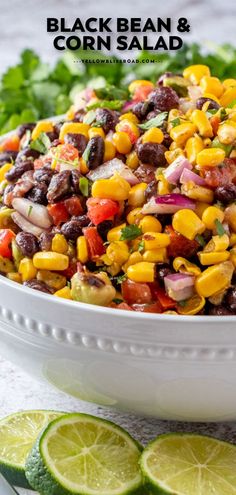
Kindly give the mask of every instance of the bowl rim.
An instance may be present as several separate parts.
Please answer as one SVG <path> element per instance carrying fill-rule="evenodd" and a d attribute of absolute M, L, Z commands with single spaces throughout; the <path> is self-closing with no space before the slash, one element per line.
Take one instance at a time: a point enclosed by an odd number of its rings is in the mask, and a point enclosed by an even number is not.
<path fill-rule="evenodd" d="M 77 306 L 81 310 L 96 313 L 102 316 L 115 316 L 126 317 L 130 319 L 137 319 L 147 321 L 153 320 L 160 322 L 164 320 L 165 322 L 169 321 L 173 323 L 175 322 L 190 323 L 218 323 L 222 320 L 227 323 L 236 323 L 236 315 L 223 316 L 223 317 L 208 315 L 187 315 L 155 313 L 149 313 L 125 310 L 91 304 L 84 303 L 72 300 L 64 299 L 57 297 L 52 297 L 52 295 L 35 290 L 8 279 L 4 276 L 0 274 L 0 285 L 6 285 L 10 288 L 14 289 L 23 293 L 30 294 L 34 299 L 42 300 L 46 303 L 51 301 L 56 305 L 66 305 L 68 308 Z"/>
<path fill-rule="evenodd" d="M 215 323 L 223 320 L 226 323 L 236 323 L 236 315 L 222 316 L 224 317 L 209 315 L 187 315 L 155 313 L 147 313 L 139 311 L 131 311 L 89 304 L 71 300 L 54 297 L 52 300 L 56 305 L 64 303 L 63 304 L 69 307 L 79 305 L 78 307 L 84 311 L 96 312 L 101 315 L 110 316 L 116 315 L 122 317 L 127 317 L 131 319 L 135 319 L 137 318 L 145 321 L 152 320 L 160 322 L 163 321 L 191 323 Z M 10 280 L 0 274 L 0 284 L 4 283 L 13 288 L 22 292 L 30 293 L 32 297 L 42 299 L 48 301 L 53 296 L 39 291 L 34 290 Z M 59 121 L 65 118 L 67 114 L 60 114 L 62 115 L 52 116 L 45 119 L 40 119 L 36 122 L 43 121 Z M 8 132 L 0 136 L 0 142 L 9 136 L 15 133 L 16 129 Z"/>

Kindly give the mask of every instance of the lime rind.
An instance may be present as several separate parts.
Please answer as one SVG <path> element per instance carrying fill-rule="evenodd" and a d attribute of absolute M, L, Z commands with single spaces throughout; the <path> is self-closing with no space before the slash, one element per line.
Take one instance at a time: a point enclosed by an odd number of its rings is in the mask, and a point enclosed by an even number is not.
<path fill-rule="evenodd" d="M 141 445 L 137 442 L 125 431 L 120 427 L 109 421 L 85 414 L 76 413 L 65 415 L 51 422 L 42 434 L 33 448 L 26 462 L 26 476 L 30 485 L 43 495 L 114 495 L 143 494 L 142 479 L 138 462 L 142 449 Z M 126 458 L 125 470 L 128 465 L 132 474 L 129 479 L 121 482 L 116 470 L 121 458 L 117 456 L 113 472 L 109 471 L 103 485 L 100 479 L 93 476 L 93 471 L 91 468 L 91 450 L 98 445 L 99 452 L 111 452 L 113 456 L 118 445 L 113 443 L 115 434 L 117 442 L 122 441 L 124 446 L 122 453 Z M 68 438 L 74 434 L 72 426 L 76 424 L 81 424 L 80 434 L 84 433 L 84 437 L 86 441 L 80 453 L 75 446 L 74 439 Z M 79 459 L 80 455 L 82 460 L 81 465 L 85 464 L 87 469 L 86 476 L 81 484 L 82 477 L 79 474 Z M 108 487 L 108 480 L 114 480 L 119 486 L 114 489 L 110 487 L 106 488 L 106 483 Z M 89 430 L 90 426 L 101 432 L 95 439 Z M 74 457 L 76 460 L 75 469 L 68 472 L 71 463 Z M 72 452 L 68 452 L 68 456 L 65 455 L 67 440 Z M 50 441 L 53 448 L 57 442 L 57 452 L 50 450 Z M 62 471 L 67 472 L 68 477 L 61 475 L 59 469 L 59 465 Z M 92 488 L 89 483 L 92 479 L 93 484 L 97 484 L 96 488 Z M 76 479 L 72 483 L 70 476 L 71 472 Z M 132 464 L 130 458 L 132 454 L 136 462 Z M 55 455 L 55 459 L 52 461 L 51 453 Z M 104 470 L 104 464 L 99 466 Z M 95 443 L 100 439 L 100 444 Z"/>
<path fill-rule="evenodd" d="M 204 495 L 223 495 L 236 495 L 236 446 L 230 443 L 216 439 L 210 436 L 191 433 L 167 433 L 159 436 L 148 445 L 141 454 L 140 465 L 143 476 L 145 487 L 150 494 L 163 495 L 194 495 L 197 493 L 204 493 Z M 162 479 L 159 478 L 157 466 L 160 462 L 162 454 L 158 447 L 167 440 L 171 440 L 171 443 L 181 438 L 183 441 L 175 456 L 166 454 L 165 461 L 162 465 L 160 471 Z M 202 444 L 200 458 L 194 450 L 193 442 L 198 442 Z M 167 472 L 170 475 L 163 479 L 163 472 Z M 182 467 L 179 471 L 175 471 L 182 461 Z M 201 486 L 194 484 L 194 478 L 198 482 Z M 176 479 L 178 483 L 178 487 L 176 489 Z M 202 474 L 204 470 L 208 475 Z M 213 459 L 216 464 L 211 464 Z M 198 468 L 198 476 L 195 475 Z M 152 469 L 149 467 L 152 463 Z M 199 470 L 201 474 L 199 477 Z"/>

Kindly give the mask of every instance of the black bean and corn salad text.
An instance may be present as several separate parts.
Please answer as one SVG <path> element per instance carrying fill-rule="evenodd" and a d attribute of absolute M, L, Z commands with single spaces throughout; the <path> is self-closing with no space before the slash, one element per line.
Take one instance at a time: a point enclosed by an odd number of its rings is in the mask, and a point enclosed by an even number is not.
<path fill-rule="evenodd" d="M 45 121 L 21 125 L 14 134 L 0 143 L 0 273 L 11 280 L 56 297 L 132 311 L 187 315 L 232 315 L 236 313 L 236 79 L 221 80 L 211 75 L 207 65 L 193 65 L 186 68 L 181 76 L 166 72 L 155 84 L 147 80 L 135 80 L 129 86 L 129 100 L 99 98 L 95 90 L 88 88 L 81 92 L 62 122 Z"/>

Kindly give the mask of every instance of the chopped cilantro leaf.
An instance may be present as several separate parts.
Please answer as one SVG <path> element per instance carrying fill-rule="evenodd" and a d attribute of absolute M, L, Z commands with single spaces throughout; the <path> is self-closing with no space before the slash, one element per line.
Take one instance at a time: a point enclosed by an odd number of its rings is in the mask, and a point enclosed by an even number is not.
<path fill-rule="evenodd" d="M 170 123 L 171 123 L 173 127 L 175 127 L 179 125 L 180 125 L 180 118 L 176 117 L 178 118 L 173 119 Z"/>
<path fill-rule="evenodd" d="M 83 160 L 87 163 L 89 158 L 90 152 L 90 143 L 88 143 L 82 156 Z"/>
<path fill-rule="evenodd" d="M 181 300 L 183 301 L 179 301 L 178 304 L 182 307 L 186 306 L 187 302 L 187 300 Z"/>
<path fill-rule="evenodd" d="M 168 112 L 161 112 L 155 117 L 142 124 L 139 124 L 139 127 L 144 130 L 148 130 L 154 127 L 161 127 L 161 126 L 166 119 Z"/>
<path fill-rule="evenodd" d="M 115 277 L 114 277 L 116 281 L 117 284 L 121 284 L 122 282 L 126 280 L 127 276 L 126 274 L 122 274 L 122 275 Z"/>
<path fill-rule="evenodd" d="M 142 230 L 136 225 L 129 225 L 121 229 L 121 235 L 120 239 L 121 241 L 126 240 L 131 240 L 135 239 L 141 235 L 142 234 Z"/>
<path fill-rule="evenodd" d="M 217 219 L 215 219 L 215 223 L 217 234 L 221 237 L 225 234 L 225 230 L 221 222 Z"/>
<path fill-rule="evenodd" d="M 138 247 L 138 252 L 140 252 L 140 253 L 144 250 L 144 246 L 145 246 L 144 240 L 143 240 L 139 242 Z"/>
<path fill-rule="evenodd" d="M 112 101 L 106 100 L 99 100 L 101 101 L 94 102 L 87 106 L 87 110 L 92 110 L 98 108 L 105 108 L 113 110 L 120 110 L 123 106 L 125 102 L 124 100 L 110 100 Z"/>
<path fill-rule="evenodd" d="M 195 239 L 199 244 L 199 245 L 203 247 L 207 244 L 206 243 L 202 235 L 198 234 L 197 234 L 195 238 Z"/>
<path fill-rule="evenodd" d="M 42 132 L 37 139 L 36 139 L 30 143 L 30 148 L 37 151 L 41 154 L 46 154 L 48 151 L 51 145 L 51 142 L 49 138 L 45 132 Z"/>
<path fill-rule="evenodd" d="M 123 300 L 119 298 L 114 298 L 113 301 L 114 303 L 119 304 L 123 302 Z"/>

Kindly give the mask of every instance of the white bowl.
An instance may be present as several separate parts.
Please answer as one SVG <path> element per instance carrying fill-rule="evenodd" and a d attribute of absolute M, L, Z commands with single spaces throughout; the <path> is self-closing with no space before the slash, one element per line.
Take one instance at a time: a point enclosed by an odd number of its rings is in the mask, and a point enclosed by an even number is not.
<path fill-rule="evenodd" d="M 60 299 L 22 286 L 0 276 L 0 344 L 1 354 L 16 363 L 38 379 L 46 380 L 61 390 L 78 398 L 107 406 L 166 419 L 214 421 L 236 419 L 236 320 L 234 316 L 227 317 L 162 315 L 139 313 L 94 306 Z"/>

